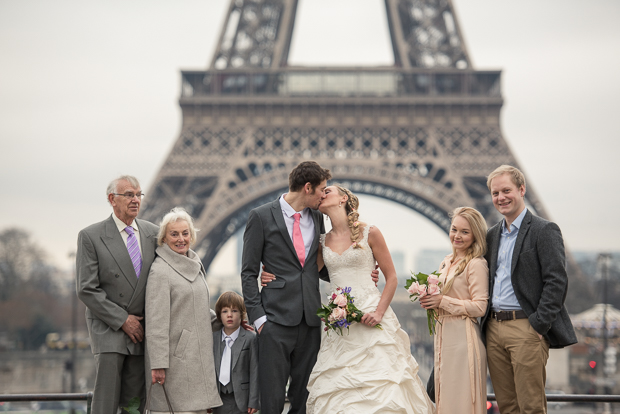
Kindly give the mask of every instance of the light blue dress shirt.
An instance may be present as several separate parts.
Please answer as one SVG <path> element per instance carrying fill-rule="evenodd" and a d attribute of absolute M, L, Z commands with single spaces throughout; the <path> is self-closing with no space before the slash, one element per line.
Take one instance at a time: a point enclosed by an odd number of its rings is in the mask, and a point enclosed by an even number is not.
<path fill-rule="evenodd" d="M 509 232 L 507 228 L 505 219 L 503 220 L 498 252 L 497 265 L 493 290 L 492 303 L 492 307 L 494 311 L 507 310 L 521 310 L 521 307 L 515 295 L 511 280 L 511 276 L 512 258 L 517 237 L 524 217 L 527 211 L 526 207 L 510 226 Z"/>

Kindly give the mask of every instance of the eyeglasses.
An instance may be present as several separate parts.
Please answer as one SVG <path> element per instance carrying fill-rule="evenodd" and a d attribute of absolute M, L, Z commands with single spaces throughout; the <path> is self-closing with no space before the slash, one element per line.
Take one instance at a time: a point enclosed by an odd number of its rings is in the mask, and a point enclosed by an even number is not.
<path fill-rule="evenodd" d="M 123 196 L 129 200 L 131 200 L 135 197 L 138 197 L 139 199 L 143 199 L 145 195 L 145 194 L 140 192 L 138 193 L 133 193 L 129 192 L 127 193 L 122 194 L 118 193 L 113 193 L 114 195 Z"/>

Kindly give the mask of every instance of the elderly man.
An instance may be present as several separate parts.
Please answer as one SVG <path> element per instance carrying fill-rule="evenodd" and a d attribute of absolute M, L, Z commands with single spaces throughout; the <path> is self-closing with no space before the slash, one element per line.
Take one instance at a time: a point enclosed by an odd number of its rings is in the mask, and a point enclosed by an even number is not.
<path fill-rule="evenodd" d="M 562 235 L 557 225 L 532 214 L 525 206 L 526 183 L 523 174 L 515 167 L 503 165 L 490 174 L 487 182 L 495 208 L 504 216 L 502 221 L 488 230 L 486 259 L 489 265 L 490 298 L 486 315 L 482 318 L 482 331 L 486 333 L 487 358 L 489 370 L 501 414 L 546 413 L 547 403 L 545 394 L 546 366 L 550 348 L 561 348 L 578 342 L 564 303 L 568 287 L 568 279 L 565 266 L 565 253 Z"/>
<path fill-rule="evenodd" d="M 107 189 L 107 199 L 113 209 L 113 214 L 105 220 L 87 227 L 79 233 L 76 260 L 78 297 L 86 306 L 86 320 L 96 364 L 96 376 L 92 409 L 92 414 L 116 414 L 119 407 L 125 407 L 133 397 L 140 397 L 140 411 L 143 411 L 145 400 L 145 377 L 143 341 L 144 333 L 145 288 L 150 267 L 154 259 L 158 227 L 150 222 L 137 219 L 143 195 L 138 180 L 131 176 L 121 176 L 110 183 Z"/>

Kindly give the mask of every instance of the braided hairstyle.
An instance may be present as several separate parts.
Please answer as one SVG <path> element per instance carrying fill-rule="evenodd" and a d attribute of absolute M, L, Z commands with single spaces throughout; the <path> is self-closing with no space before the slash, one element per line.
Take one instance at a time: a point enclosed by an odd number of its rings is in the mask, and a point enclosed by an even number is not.
<path fill-rule="evenodd" d="M 351 241 L 354 246 L 354 249 L 360 249 L 363 247 L 358 243 L 357 243 L 361 229 L 359 220 L 359 214 L 357 210 L 359 206 L 359 201 L 358 197 L 354 195 L 351 191 L 345 188 L 338 185 L 334 185 L 338 190 L 338 191 L 341 196 L 348 196 L 344 206 L 347 214 L 347 222 L 351 232 Z"/>
<path fill-rule="evenodd" d="M 455 271 L 455 275 L 446 285 L 443 289 L 443 293 L 447 292 L 451 288 L 456 277 L 462 273 L 469 262 L 474 258 L 484 256 L 487 250 L 486 239 L 487 227 L 486 222 L 482 216 L 477 210 L 470 207 L 457 207 L 450 215 L 452 222 L 456 216 L 460 216 L 466 219 L 471 228 L 473 238 L 474 238 L 473 242 L 467 251 L 464 259 L 460 263 Z M 456 256 L 456 251 L 453 246 L 453 261 Z"/>

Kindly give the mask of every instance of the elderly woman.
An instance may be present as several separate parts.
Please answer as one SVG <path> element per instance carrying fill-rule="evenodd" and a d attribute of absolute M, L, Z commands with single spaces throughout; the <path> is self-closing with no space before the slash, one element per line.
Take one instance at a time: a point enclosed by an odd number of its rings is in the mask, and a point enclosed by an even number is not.
<path fill-rule="evenodd" d="M 207 409 L 222 405 L 217 388 L 214 364 L 211 321 L 216 316 L 210 308 L 209 290 L 205 278 L 205 270 L 197 254 L 189 248 L 196 239 L 196 231 L 191 217 L 184 209 L 177 207 L 164 216 L 159 228 L 157 256 L 151 267 L 146 292 L 146 356 L 145 360 L 147 383 L 164 383 L 174 412 L 206 413 Z M 169 412 L 162 387 L 152 386 L 149 404 L 152 412 Z"/>

